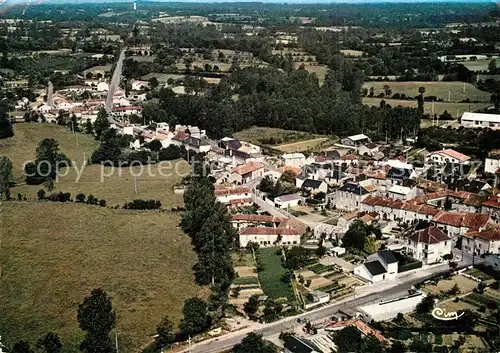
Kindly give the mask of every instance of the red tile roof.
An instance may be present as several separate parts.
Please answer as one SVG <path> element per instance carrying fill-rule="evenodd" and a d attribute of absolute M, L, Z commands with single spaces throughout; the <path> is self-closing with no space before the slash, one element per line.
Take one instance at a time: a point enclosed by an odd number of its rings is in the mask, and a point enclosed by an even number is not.
<path fill-rule="evenodd" d="M 436 151 L 430 154 L 433 155 L 438 154 L 442 155 L 457 159 L 461 162 L 464 162 L 470 159 L 470 157 L 452 149 L 444 149 L 446 150 Z"/>
<path fill-rule="evenodd" d="M 438 228 L 434 226 L 431 226 L 427 228 L 418 231 L 408 238 L 417 243 L 434 244 L 449 240 L 450 239 L 443 231 Z"/>
<path fill-rule="evenodd" d="M 354 155 L 343 155 L 345 156 L 341 156 L 341 160 L 358 160 L 358 157 Z"/>
<path fill-rule="evenodd" d="M 489 241 L 500 241 L 500 230 L 496 229 L 488 229 L 490 230 L 479 231 L 469 232 L 465 234 L 466 237 L 473 238 L 475 237 Z"/>
<path fill-rule="evenodd" d="M 113 110 L 114 111 L 129 111 L 133 110 L 142 111 L 143 109 L 143 107 L 139 106 L 123 106 L 118 107 L 114 107 Z"/>
<path fill-rule="evenodd" d="M 291 228 L 283 228 L 263 227 L 247 227 L 239 232 L 240 235 L 297 235 L 300 233 L 296 230 Z"/>
<path fill-rule="evenodd" d="M 323 327 L 326 329 L 330 328 L 335 329 L 339 329 L 343 327 L 351 326 L 355 326 L 363 335 L 367 336 L 372 335 L 380 341 L 384 343 L 388 343 L 389 341 L 380 331 L 373 329 L 357 318 L 356 320 L 350 320 L 330 323 Z"/>
<path fill-rule="evenodd" d="M 259 162 L 250 162 L 236 167 L 231 170 L 231 173 L 235 173 L 240 175 L 244 175 L 255 171 L 264 168 L 264 164 Z"/>
<path fill-rule="evenodd" d="M 441 211 L 436 215 L 434 216 L 433 221 L 439 223 L 452 226 L 459 227 L 464 227 L 474 229 L 478 229 L 487 225 L 491 217 L 487 214 L 474 213 L 464 212 L 453 212 Z"/>
<path fill-rule="evenodd" d="M 286 218 L 265 215 L 249 214 L 233 214 L 232 217 L 232 221 L 238 221 L 259 222 L 265 223 L 269 222 L 278 222 L 280 223 L 286 221 Z"/>
<path fill-rule="evenodd" d="M 233 199 L 228 201 L 229 204 L 231 205 L 246 204 L 251 203 L 253 202 L 251 198 L 242 198 L 240 199 Z"/>
<path fill-rule="evenodd" d="M 229 195 L 246 194 L 250 193 L 250 189 L 247 187 L 236 187 L 232 188 L 227 188 L 215 189 L 214 192 L 216 196 Z"/>
<path fill-rule="evenodd" d="M 183 141 L 190 137 L 191 136 L 187 133 L 183 131 L 178 131 L 172 139 L 173 140 L 179 141 Z"/>
<path fill-rule="evenodd" d="M 496 208 L 500 208 L 500 198 L 498 197 L 499 196 L 493 195 L 486 201 L 481 204 L 484 206 Z"/>

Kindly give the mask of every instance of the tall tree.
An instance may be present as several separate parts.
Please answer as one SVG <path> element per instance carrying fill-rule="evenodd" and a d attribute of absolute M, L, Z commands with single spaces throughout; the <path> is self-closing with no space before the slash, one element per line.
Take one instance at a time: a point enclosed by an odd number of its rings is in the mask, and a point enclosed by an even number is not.
<path fill-rule="evenodd" d="M 112 308 L 111 300 L 105 292 L 99 288 L 92 291 L 90 296 L 85 298 L 83 302 L 78 306 L 77 318 L 80 328 L 87 333 L 80 346 L 80 350 L 86 353 L 111 353 L 115 351 L 113 343 L 109 335 L 111 331 L 115 326 L 116 316 Z"/>
<path fill-rule="evenodd" d="M 53 332 L 49 332 L 44 336 L 40 338 L 37 342 L 37 346 L 42 349 L 46 353 L 60 353 L 62 349 L 62 344 L 57 334 Z"/>
<path fill-rule="evenodd" d="M 100 139 L 104 131 L 106 131 L 110 126 L 109 120 L 107 119 L 107 115 L 108 115 L 105 109 L 101 108 L 98 113 L 97 117 L 94 123 L 94 129 L 95 135 L 98 140 Z"/>
<path fill-rule="evenodd" d="M 13 177 L 12 172 L 13 167 L 12 163 L 9 158 L 4 156 L 0 156 L 0 198 L 1 200 L 1 195 L 3 195 L 10 187 L 13 181 Z"/>
<path fill-rule="evenodd" d="M 199 298 L 190 298 L 185 301 L 183 311 L 184 318 L 181 324 L 181 329 L 184 334 L 192 336 L 201 332 L 207 328 L 210 324 L 209 318 L 207 314 L 207 303 Z"/>
<path fill-rule="evenodd" d="M 175 338 L 174 325 L 173 321 L 167 316 L 162 319 L 162 320 L 156 329 L 157 336 L 156 337 L 156 343 L 157 347 L 162 347 L 167 346 L 175 342 Z"/>
<path fill-rule="evenodd" d="M 14 345 L 12 348 L 11 353 L 34 353 L 34 352 L 31 348 L 28 342 L 21 340 L 14 344 Z"/>
<path fill-rule="evenodd" d="M 11 121 L 7 111 L 6 108 L 0 107 L 0 139 L 3 139 L 8 138 L 14 136 L 14 133 Z"/>

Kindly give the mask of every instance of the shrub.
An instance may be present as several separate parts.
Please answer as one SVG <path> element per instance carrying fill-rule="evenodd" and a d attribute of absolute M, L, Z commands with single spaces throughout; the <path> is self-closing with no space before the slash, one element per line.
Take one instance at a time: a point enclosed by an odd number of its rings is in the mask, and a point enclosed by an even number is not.
<path fill-rule="evenodd" d="M 85 202 L 86 196 L 85 194 L 81 193 L 80 193 L 76 195 L 75 200 L 77 203 L 81 203 Z"/>
<path fill-rule="evenodd" d="M 125 203 L 123 206 L 124 209 L 145 210 L 152 210 L 161 208 L 161 202 L 157 200 L 144 200 L 136 199 L 131 202 Z"/>

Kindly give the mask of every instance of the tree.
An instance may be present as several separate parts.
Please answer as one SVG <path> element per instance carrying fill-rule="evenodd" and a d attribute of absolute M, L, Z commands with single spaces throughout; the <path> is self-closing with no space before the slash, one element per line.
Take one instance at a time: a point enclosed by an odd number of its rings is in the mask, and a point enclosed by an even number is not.
<path fill-rule="evenodd" d="M 497 69 L 497 66 L 496 61 L 497 60 L 493 59 L 489 62 L 488 66 L 488 70 L 490 73 L 491 74 L 495 74 Z"/>
<path fill-rule="evenodd" d="M 267 322 L 271 322 L 278 319 L 281 313 L 283 308 L 282 304 L 279 303 L 273 300 L 267 300 L 263 311 L 263 319 Z"/>
<path fill-rule="evenodd" d="M 148 145 L 148 147 L 151 151 L 158 152 L 163 148 L 161 141 L 154 139 L 156 140 L 152 140 Z"/>
<path fill-rule="evenodd" d="M 295 270 L 305 267 L 308 259 L 310 258 L 309 253 L 307 249 L 302 247 L 295 246 L 290 249 L 286 251 L 286 260 L 285 267 Z"/>
<path fill-rule="evenodd" d="M 183 320 L 181 324 L 181 329 L 184 334 L 191 336 L 198 334 L 205 330 L 209 325 L 209 319 L 207 315 L 207 303 L 199 298 L 190 298 L 185 301 L 183 311 L 184 316 Z"/>
<path fill-rule="evenodd" d="M 400 341 L 396 341 L 392 343 L 391 347 L 387 349 L 387 353 L 402 353 L 406 352 L 406 347 L 404 343 Z"/>
<path fill-rule="evenodd" d="M 14 344 L 14 345 L 12 348 L 11 353 L 34 353 L 34 352 L 31 348 L 28 342 L 21 340 Z"/>
<path fill-rule="evenodd" d="M 268 343 L 263 340 L 262 335 L 257 334 L 252 332 L 248 334 L 245 338 L 243 338 L 242 342 L 235 346 L 231 352 L 234 353 L 276 353 L 277 351 L 272 344 Z"/>
<path fill-rule="evenodd" d="M 420 115 L 421 116 L 425 115 L 424 114 L 424 94 L 426 90 L 425 87 L 422 86 L 418 88 L 419 96 L 417 97 L 418 103 L 418 108 L 417 108 Z"/>
<path fill-rule="evenodd" d="M 290 170 L 285 170 L 280 177 L 279 181 L 280 180 L 283 183 L 287 183 L 294 184 L 295 186 L 295 182 L 296 178 L 294 173 Z"/>
<path fill-rule="evenodd" d="M 0 139 L 3 139 L 8 138 L 14 136 L 14 133 L 11 121 L 9 117 L 8 113 L 5 108 L 2 105 L 0 108 Z"/>
<path fill-rule="evenodd" d="M 460 288 L 456 282 L 450 290 L 449 289 L 449 294 L 453 296 L 460 294 L 461 292 Z"/>
<path fill-rule="evenodd" d="M 96 138 L 98 141 L 100 139 L 102 135 L 105 130 L 109 129 L 110 125 L 109 121 L 107 118 L 107 113 L 105 109 L 101 108 L 98 112 L 97 117 L 94 123 L 94 130 Z"/>
<path fill-rule="evenodd" d="M 13 175 L 12 173 L 13 167 L 12 163 L 9 158 L 4 156 L 0 156 L 0 199 L 1 201 L 1 197 L 9 188 L 13 181 Z"/>
<path fill-rule="evenodd" d="M 45 190 L 41 189 L 39 191 L 38 189 L 37 196 L 39 201 L 45 200 L 46 193 Z"/>
<path fill-rule="evenodd" d="M 343 245 L 347 248 L 362 250 L 366 244 L 366 240 L 368 236 L 367 228 L 365 223 L 359 220 L 355 220 L 350 226 L 342 239 Z"/>
<path fill-rule="evenodd" d="M 258 310 L 259 306 L 259 302 L 258 300 L 259 296 L 257 295 L 252 295 L 249 299 L 244 305 L 244 310 L 248 315 L 252 315 L 256 313 Z"/>
<path fill-rule="evenodd" d="M 108 296 L 101 288 L 93 289 L 90 296 L 86 297 L 82 303 L 78 307 L 77 318 L 80 328 L 87 333 L 80 346 L 80 350 L 86 353 L 110 353 L 114 352 L 114 346 L 112 341 L 109 336 L 110 331 L 115 327 L 116 316 L 112 308 L 111 300 Z"/>
<path fill-rule="evenodd" d="M 156 338 L 156 343 L 157 347 L 162 347 L 167 346 L 175 342 L 174 324 L 171 319 L 167 316 L 165 316 L 157 327 L 156 330 L 157 335 Z"/>
<path fill-rule="evenodd" d="M 86 134 L 94 135 L 94 127 L 90 119 L 87 119 L 86 123 L 85 124 L 84 130 Z"/>
<path fill-rule="evenodd" d="M 339 331 L 335 334 L 334 339 L 335 344 L 339 347 L 339 353 L 357 352 L 361 352 L 362 340 L 362 336 L 360 331 L 354 326 L 349 326 Z"/>
<path fill-rule="evenodd" d="M 274 183 L 270 176 L 265 176 L 261 181 L 258 186 L 258 188 L 261 192 L 268 193 L 272 192 L 274 187 Z"/>
<path fill-rule="evenodd" d="M 173 160 L 181 158 L 181 149 L 180 147 L 176 145 L 171 144 L 165 148 L 164 148 L 159 151 L 158 157 L 160 161 L 171 160 Z"/>
<path fill-rule="evenodd" d="M 426 297 L 422 299 L 420 303 L 417 304 L 416 311 L 419 313 L 430 313 L 431 311 L 434 307 L 435 303 L 435 299 L 433 295 L 427 295 Z"/>
<path fill-rule="evenodd" d="M 56 333 L 52 332 L 49 332 L 44 336 L 40 338 L 37 342 L 37 346 L 42 349 L 43 349 L 45 353 L 60 353 L 62 349 L 62 345 L 60 341 L 59 337 Z"/>

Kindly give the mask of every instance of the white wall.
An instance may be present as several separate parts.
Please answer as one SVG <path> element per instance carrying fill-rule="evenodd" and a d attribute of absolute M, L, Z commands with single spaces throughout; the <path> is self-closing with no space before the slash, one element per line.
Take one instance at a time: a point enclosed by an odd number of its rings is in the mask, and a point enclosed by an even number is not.
<path fill-rule="evenodd" d="M 496 171 L 496 170 L 500 168 L 500 159 L 490 158 L 486 158 L 484 168 L 485 168 L 485 172 L 494 174 Z"/>

